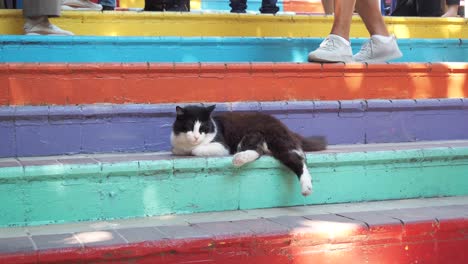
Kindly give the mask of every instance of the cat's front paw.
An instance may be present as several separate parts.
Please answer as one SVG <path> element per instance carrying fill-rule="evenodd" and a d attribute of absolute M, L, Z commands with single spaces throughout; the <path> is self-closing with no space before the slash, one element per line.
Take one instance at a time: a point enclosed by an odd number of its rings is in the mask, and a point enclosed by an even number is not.
<path fill-rule="evenodd" d="M 310 175 L 302 175 L 300 179 L 301 189 L 301 193 L 303 196 L 307 196 L 311 194 L 312 192 L 312 184 Z"/>
<path fill-rule="evenodd" d="M 260 156 L 258 152 L 253 150 L 248 150 L 240 152 L 239 152 L 234 155 L 233 160 L 232 162 L 235 167 L 240 167 L 247 163 L 251 162 L 259 158 L 259 156 Z"/>

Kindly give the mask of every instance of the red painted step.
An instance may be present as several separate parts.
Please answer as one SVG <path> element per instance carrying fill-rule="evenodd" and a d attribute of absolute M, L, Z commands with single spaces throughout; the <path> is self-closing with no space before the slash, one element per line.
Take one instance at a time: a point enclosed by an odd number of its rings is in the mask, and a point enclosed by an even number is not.
<path fill-rule="evenodd" d="M 121 104 L 126 103 L 152 103 L 221 102 L 254 101 L 322 100 L 389 99 L 464 98 L 468 93 L 468 84 L 466 80 L 468 72 L 468 63 L 445 63 L 359 64 L 305 64 L 283 63 L 237 63 L 189 64 L 183 63 L 141 64 L 18 64 L 0 64 L 0 105 L 65 105 L 107 103 Z"/>
<path fill-rule="evenodd" d="M 235 221 L 213 222 L 179 226 L 140 227 L 123 229 L 97 230 L 93 232 L 82 233 L 5 238 L 0 239 L 0 263 L 193 263 L 253 263 L 257 264 L 348 263 L 444 263 L 457 264 L 466 263 L 468 244 L 468 203 L 457 205 L 375 211 L 365 211 L 350 213 L 308 215 L 300 216 L 284 216 Z M 35 250 L 24 250 L 29 245 L 19 243 L 22 238 L 25 242 L 33 240 Z M 107 237 L 107 241 L 99 240 L 87 241 L 93 233 L 95 238 Z M 11 248 L 17 246 L 17 251 Z"/>

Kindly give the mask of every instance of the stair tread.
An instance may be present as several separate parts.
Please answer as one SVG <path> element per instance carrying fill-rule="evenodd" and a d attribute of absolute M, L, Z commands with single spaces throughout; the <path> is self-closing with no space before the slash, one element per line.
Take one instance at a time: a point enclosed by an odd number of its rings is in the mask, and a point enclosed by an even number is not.
<path fill-rule="evenodd" d="M 115 246 L 134 242 L 138 239 L 143 239 L 147 241 L 169 239 L 215 239 L 220 236 L 226 237 L 247 236 L 254 234 L 258 236 L 272 233 L 296 232 L 302 228 L 312 228 L 314 224 L 326 224 L 336 228 L 343 224 L 357 224 L 362 225 L 366 228 L 376 228 L 388 225 L 398 226 L 412 223 L 455 220 L 468 220 L 468 195 L 458 197 L 424 198 L 372 202 L 306 206 L 219 212 L 137 218 L 124 220 L 94 221 L 69 224 L 59 224 L 25 227 L 18 227 L 0 228 L 0 254 L 11 253 L 20 251 L 43 250 L 50 249 L 50 243 L 54 243 L 54 248 L 66 248 L 75 247 L 70 242 L 70 237 L 83 237 L 94 234 L 97 238 L 102 238 L 102 245 L 96 244 L 92 246 Z M 12 240 L 31 237 L 36 247 L 27 248 L 24 241 L 17 244 L 11 244 Z M 95 241 L 85 241 L 81 240 L 76 247 L 90 247 Z M 49 243 L 49 247 L 37 248 L 37 242 L 41 243 L 43 237 Z M 109 232 L 114 235 L 122 236 L 124 240 L 105 237 Z M 308 227 L 301 223 L 308 220 L 313 220 L 312 225 Z M 140 234 L 143 230 L 146 234 Z"/>
<path fill-rule="evenodd" d="M 64 11 L 61 17 L 52 19 L 53 23 L 78 35 L 115 35 L 119 36 L 132 35 L 158 35 L 181 36 L 275 36 L 292 37 L 324 37 L 332 25 L 333 17 L 320 15 L 278 15 L 232 14 L 203 14 L 168 12 L 82 12 Z M 384 17 L 390 32 L 395 33 L 398 38 L 465 38 L 468 34 L 468 29 L 463 18 L 444 18 L 406 17 Z M 23 34 L 22 15 L 21 10 L 0 10 L 0 34 Z M 358 15 L 352 18 L 351 37 L 369 37 L 368 32 Z"/>
<path fill-rule="evenodd" d="M 18 157 L 0 158 L 0 168 L 30 166 L 65 164 L 84 164 L 107 163 L 120 163 L 136 161 L 191 159 L 198 159 L 201 157 L 185 156 L 174 156 L 169 152 L 142 152 L 140 153 L 112 153 L 90 154 L 61 155 L 55 156 L 23 157 Z M 455 148 L 464 148 L 468 147 L 468 140 L 449 140 L 445 141 L 424 141 L 416 142 L 394 143 L 357 144 L 345 145 L 332 145 L 323 151 L 310 153 L 313 155 L 318 153 L 323 154 L 331 154 L 355 152 L 368 152 L 410 150 L 442 148 L 450 149 Z M 216 159 L 219 157 L 211 157 Z M 210 160 L 210 157 L 205 158 Z"/>

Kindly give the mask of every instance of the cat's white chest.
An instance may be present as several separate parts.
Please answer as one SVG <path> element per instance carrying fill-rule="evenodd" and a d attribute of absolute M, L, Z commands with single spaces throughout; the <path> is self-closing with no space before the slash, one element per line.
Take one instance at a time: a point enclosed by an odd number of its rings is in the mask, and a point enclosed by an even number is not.
<path fill-rule="evenodd" d="M 175 155 L 191 155 L 192 150 L 196 147 L 187 140 L 187 136 L 183 133 L 176 135 L 173 133 L 171 133 L 171 138 L 170 136 L 172 148 L 172 153 Z"/>
<path fill-rule="evenodd" d="M 215 133 L 207 134 L 207 136 L 200 144 L 196 145 L 191 144 L 187 139 L 186 135 L 183 133 L 176 135 L 173 132 L 171 135 L 172 153 L 175 155 L 183 155 L 206 156 L 222 156 L 229 155 L 229 150 L 223 145 L 217 142 L 213 142 L 215 135 Z"/>

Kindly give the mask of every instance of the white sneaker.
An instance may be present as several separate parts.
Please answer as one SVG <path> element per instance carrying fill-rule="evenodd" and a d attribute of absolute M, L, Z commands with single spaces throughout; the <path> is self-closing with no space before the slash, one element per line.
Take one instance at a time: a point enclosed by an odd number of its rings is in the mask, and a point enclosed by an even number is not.
<path fill-rule="evenodd" d="M 318 49 L 309 53 L 308 58 L 309 62 L 352 62 L 353 60 L 352 50 L 349 41 L 348 41 L 340 36 L 332 34 L 330 34 L 320 45 Z"/>
<path fill-rule="evenodd" d="M 63 10 L 84 11 L 101 11 L 102 9 L 102 5 L 94 3 L 89 0 L 62 0 L 62 4 L 61 9 Z"/>
<path fill-rule="evenodd" d="M 48 35 L 67 36 L 74 35 L 72 32 L 64 30 L 50 23 L 47 16 L 42 16 L 44 17 L 34 18 L 36 19 L 29 18 L 25 18 L 24 31 L 26 35 Z"/>
<path fill-rule="evenodd" d="M 389 38 L 383 36 L 379 36 L 373 35 L 362 47 L 360 51 L 353 57 L 356 62 L 360 62 L 377 63 L 386 62 L 390 60 L 395 59 L 402 57 L 402 54 L 398 46 L 395 36 L 392 36 Z"/>

